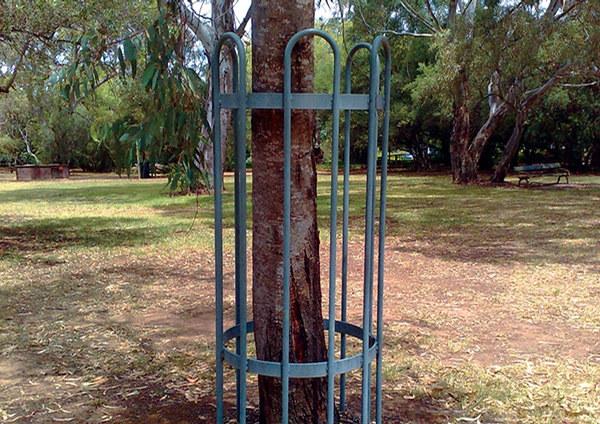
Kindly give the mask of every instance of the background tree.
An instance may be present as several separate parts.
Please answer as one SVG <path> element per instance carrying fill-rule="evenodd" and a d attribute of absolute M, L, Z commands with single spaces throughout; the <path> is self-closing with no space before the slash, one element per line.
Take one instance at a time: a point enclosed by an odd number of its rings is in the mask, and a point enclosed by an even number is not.
<path fill-rule="evenodd" d="M 596 2 L 571 2 L 563 4 L 562 8 L 555 4 L 551 5 L 537 21 L 538 32 L 531 37 L 532 48 L 536 42 L 541 46 L 532 64 L 523 68 L 515 79 L 517 83 L 512 86 L 514 98 L 511 104 L 516 116 L 513 131 L 493 174 L 492 181 L 503 182 L 510 166 L 517 153 L 529 113 L 549 91 L 562 84 L 580 87 L 597 84 L 600 80 L 600 76 L 594 61 L 600 54 L 597 44 L 598 36 L 598 14 L 600 8 Z M 569 39 L 570 43 L 564 43 L 564 39 Z M 536 74 L 533 69 L 539 70 Z M 526 27 L 522 24 L 520 28 Z"/>
<path fill-rule="evenodd" d="M 242 21 L 238 29 L 235 25 L 234 4 L 233 0 L 211 0 L 211 19 L 206 19 L 196 13 L 191 2 L 189 6 L 180 0 L 171 3 L 176 6 L 182 20 L 201 44 L 207 58 L 211 56 L 215 43 L 222 35 L 228 32 L 235 32 L 242 36 L 249 18 L 249 10 L 246 17 Z M 205 183 L 210 190 L 212 187 L 212 180 L 215 170 L 213 169 L 214 161 L 212 143 L 198 143 L 195 164 L 198 169 L 206 173 Z M 232 75 L 232 57 L 226 54 L 221 57 L 220 74 L 220 92 L 231 92 L 233 84 Z M 222 154 L 221 163 L 223 167 L 226 162 L 225 158 L 230 130 L 232 123 L 232 115 L 230 110 L 224 108 L 221 112 L 222 133 L 220 142 Z M 211 80 L 207 77 L 208 90 L 204 102 L 206 112 L 208 116 L 212 116 L 212 89 L 210 88 Z M 212 130 L 208 121 L 202 128 L 202 134 L 205 141 L 210 139 Z M 160 0 L 164 5 L 168 4 L 167 0 Z M 223 174 L 224 166 L 219 172 Z"/>
<path fill-rule="evenodd" d="M 600 86 L 596 84 L 592 86 L 576 87 L 558 87 L 541 100 L 538 108 L 530 114 L 523 136 L 522 144 L 522 154 L 519 159 L 525 163 L 558 162 L 565 165 L 569 170 L 583 172 L 593 169 L 599 169 L 600 163 Z"/>
<path fill-rule="evenodd" d="M 425 171 L 431 167 L 431 157 L 442 163 L 445 159 L 443 152 L 448 148 L 444 140 L 449 138 L 449 114 L 448 105 L 440 101 L 439 96 L 418 96 L 419 90 L 418 76 L 429 66 L 435 63 L 436 53 L 429 36 L 419 36 L 422 29 L 418 24 L 411 21 L 410 16 L 393 1 L 376 1 L 367 3 L 355 2 L 353 8 L 347 11 L 345 16 L 348 21 L 345 25 L 346 44 L 353 44 L 362 40 L 372 38 L 383 32 L 389 37 L 393 55 L 391 123 L 390 134 L 390 149 L 405 151 L 412 155 L 416 169 Z M 354 161 L 366 164 L 366 138 L 367 118 L 357 116 L 353 129 L 353 137 L 355 141 L 351 155 Z M 357 57 L 356 62 L 360 71 L 354 74 L 353 86 L 360 90 L 366 90 L 369 85 L 365 76 L 368 63 L 365 57 Z"/>

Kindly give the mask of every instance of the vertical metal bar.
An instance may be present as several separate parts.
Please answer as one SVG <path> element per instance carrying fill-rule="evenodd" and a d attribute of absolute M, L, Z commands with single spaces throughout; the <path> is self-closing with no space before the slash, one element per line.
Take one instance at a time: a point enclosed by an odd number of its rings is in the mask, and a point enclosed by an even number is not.
<path fill-rule="evenodd" d="M 347 296 L 348 274 L 348 255 L 349 209 L 349 196 L 350 146 L 351 114 L 350 110 L 345 110 L 344 135 L 344 175 L 343 198 L 342 262 L 341 301 L 341 322 L 347 322 Z M 369 43 L 359 43 L 351 49 L 347 57 L 345 73 L 345 92 L 350 95 L 352 86 L 351 76 L 353 56 L 360 49 L 364 48 L 370 51 L 371 47 Z M 340 410 L 345 411 L 346 385 L 346 374 L 340 374 Z M 346 358 L 346 334 L 342 333 L 341 338 L 340 355 L 341 359 Z"/>
<path fill-rule="evenodd" d="M 333 424 L 335 417 L 335 403 L 334 399 L 335 389 L 335 374 L 334 370 L 335 358 L 335 301 L 336 279 L 336 254 L 338 187 L 338 178 L 337 171 L 339 167 L 339 124 L 341 73 L 340 52 L 336 42 L 331 36 L 323 31 L 314 29 L 308 29 L 299 32 L 290 40 L 286 49 L 284 63 L 284 117 L 286 129 L 284 135 L 285 141 L 291 139 L 291 51 L 300 38 L 312 35 L 321 37 L 329 43 L 333 51 L 334 57 L 334 83 L 332 101 L 332 166 L 331 189 L 330 218 L 330 259 L 329 282 L 329 309 L 328 332 L 328 366 L 327 379 L 328 383 L 327 422 Z M 286 308 L 284 303 L 284 313 Z"/>
<path fill-rule="evenodd" d="M 344 144 L 344 175 L 343 198 L 342 261 L 341 301 L 341 316 L 340 318 L 342 322 L 347 322 L 347 308 L 348 298 L 347 294 L 348 278 L 348 235 L 349 227 L 349 184 L 350 154 L 349 150 L 350 144 L 350 123 L 351 115 L 350 110 L 346 110 L 344 114 L 345 115 Z M 346 373 L 340 374 L 340 410 L 345 411 L 346 387 Z M 346 357 L 346 333 L 341 333 L 340 358 L 343 359 Z M 348 79 L 348 64 L 346 74 Z"/>
<path fill-rule="evenodd" d="M 241 284 L 240 278 L 242 263 L 240 260 L 240 246 L 242 235 L 245 243 L 245 230 L 243 234 L 240 225 L 240 173 L 237 153 L 238 145 L 237 134 L 238 136 L 238 128 L 237 115 L 238 109 L 233 110 L 234 117 L 233 121 L 234 131 L 234 210 L 235 270 L 235 319 L 236 325 L 241 326 L 241 311 L 242 307 Z M 245 411 L 241 412 L 245 407 L 245 398 L 242 402 L 241 389 L 241 376 L 240 369 L 236 369 L 236 409 L 238 422 L 240 422 L 242 414 L 245 418 Z M 234 93 L 238 90 L 238 71 L 237 56 L 234 49 L 231 47 L 233 58 L 232 62 L 233 66 L 232 75 L 233 85 L 232 89 Z M 236 354 L 240 355 L 242 347 L 241 339 L 241 335 L 236 338 Z"/>
<path fill-rule="evenodd" d="M 224 381 L 223 376 L 223 248 L 222 225 L 222 181 L 220 173 L 215 173 L 214 177 L 215 241 L 215 293 L 216 315 L 216 412 L 217 424 L 222 424 L 224 419 L 223 402 L 223 385 Z M 220 48 L 222 44 L 218 44 L 215 48 L 212 55 L 212 62 L 215 68 L 212 73 L 213 115 L 213 144 L 215 164 L 215 169 L 220 169 L 221 165 L 220 129 L 220 97 L 219 74 L 219 64 Z"/>
<path fill-rule="evenodd" d="M 367 192 L 366 203 L 365 265 L 365 289 L 363 310 L 364 314 L 363 319 L 363 389 L 362 418 L 363 424 L 368 424 L 370 420 L 370 408 L 371 366 L 366 357 L 369 341 L 369 336 L 372 330 L 373 321 L 372 317 L 374 264 L 374 234 L 376 181 L 378 116 L 376 106 L 376 98 L 379 91 L 379 61 L 377 53 L 374 47 L 371 51 L 370 70 L 369 109 L 368 144 Z"/>
<path fill-rule="evenodd" d="M 240 325 L 240 335 L 236 340 L 236 352 L 242 360 L 242 364 L 236 372 L 236 391 L 238 420 L 240 424 L 246 424 L 247 372 L 247 328 L 246 324 L 247 318 L 247 262 L 246 258 L 247 242 L 246 181 L 246 96 L 245 51 L 240 39 L 237 35 L 230 35 L 236 45 L 239 56 L 232 48 L 233 62 L 233 91 L 237 94 L 236 109 L 234 109 L 234 132 L 235 136 L 234 145 L 235 203 L 235 224 L 236 300 L 236 325 Z"/>
<path fill-rule="evenodd" d="M 211 59 L 214 67 L 212 74 L 213 96 L 213 127 L 214 159 L 215 221 L 216 313 L 217 423 L 223 423 L 224 416 L 223 403 L 223 250 L 222 227 L 222 199 L 223 185 L 220 171 L 222 162 L 220 140 L 221 133 L 220 118 L 220 90 L 219 71 L 220 55 L 223 45 L 227 42 L 232 42 L 238 50 L 233 49 L 229 53 L 233 55 L 233 90 L 238 96 L 236 104 L 234 124 L 235 144 L 235 206 L 235 304 L 236 325 L 240 325 L 240 336 L 236 338 L 236 351 L 242 359 L 242 365 L 236 372 L 236 401 L 238 422 L 244 424 L 246 420 L 247 352 L 247 303 L 246 227 L 246 194 L 245 155 L 246 123 L 245 119 L 246 103 L 245 50 L 240 38 L 235 33 L 227 33 L 220 38 L 216 45 Z"/>
<path fill-rule="evenodd" d="M 240 215 L 240 224 L 243 228 L 242 233 L 242 244 L 240 248 L 240 260 L 243 262 L 240 268 L 241 276 L 241 288 L 242 310 L 240 315 L 241 325 L 240 333 L 242 345 L 240 356 L 242 361 L 241 374 L 241 399 L 243 399 L 243 420 L 240 420 L 240 424 L 245 424 L 246 420 L 247 376 L 247 364 L 248 360 L 247 353 L 247 280 L 247 189 L 246 162 L 246 98 L 246 68 L 245 51 L 242 42 L 238 36 L 238 48 L 240 60 L 240 84 L 237 91 L 239 96 L 239 109 L 237 110 L 238 132 L 236 135 L 238 146 L 238 160 L 240 164 L 240 207 L 241 211 Z"/>
<path fill-rule="evenodd" d="M 391 68 L 391 55 L 389 43 L 385 37 L 381 36 L 374 41 L 373 52 L 377 53 L 379 45 L 383 45 L 385 56 L 384 83 L 384 113 L 382 127 L 382 141 L 381 148 L 382 152 L 381 173 L 379 229 L 378 272 L 377 311 L 377 345 L 376 386 L 376 424 L 382 424 L 382 390 L 383 380 L 382 376 L 383 354 L 383 313 L 384 291 L 384 274 L 385 240 L 386 200 L 387 184 L 388 143 L 389 139 Z"/>
<path fill-rule="evenodd" d="M 290 333 L 290 241 L 291 207 L 291 115 L 292 111 L 291 98 L 292 94 L 291 89 L 291 53 L 293 45 L 288 43 L 284 56 L 284 87 L 283 98 L 284 120 L 284 187 L 283 258 L 283 330 L 281 370 L 282 392 L 282 423 L 287 423 L 289 419 L 289 405 Z"/>
<path fill-rule="evenodd" d="M 340 94 L 341 77 L 340 72 L 341 65 L 339 48 L 333 39 L 327 34 L 323 33 L 326 37 L 321 34 L 330 44 L 334 54 L 334 81 L 332 105 L 332 160 L 331 183 L 330 220 L 330 259 L 329 282 L 329 317 L 328 340 L 328 389 L 327 418 L 329 424 L 334 424 L 335 412 L 335 402 L 334 398 L 335 388 L 335 374 L 334 370 L 335 356 L 335 321 L 336 313 L 335 309 L 336 289 L 336 276 L 337 272 L 336 268 L 337 250 L 337 219 L 339 152 Z"/>

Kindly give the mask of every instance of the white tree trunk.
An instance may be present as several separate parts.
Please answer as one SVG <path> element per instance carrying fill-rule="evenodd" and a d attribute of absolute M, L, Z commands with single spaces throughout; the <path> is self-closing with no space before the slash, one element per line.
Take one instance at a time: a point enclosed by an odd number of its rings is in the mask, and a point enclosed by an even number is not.
<path fill-rule="evenodd" d="M 235 31 L 235 22 L 233 10 L 233 0 L 212 0 L 212 26 L 206 25 L 195 12 L 187 7 L 182 0 L 178 0 L 179 11 L 185 23 L 203 45 L 208 57 L 211 56 L 213 48 L 220 36 L 228 32 Z M 214 154 L 211 140 L 212 134 L 212 128 L 202 127 L 202 134 L 207 143 L 199 143 L 195 164 L 199 169 L 207 171 L 211 179 L 209 190 L 211 190 L 215 172 L 223 172 L 223 167 L 219 170 L 214 170 Z M 220 72 L 221 92 L 231 92 L 233 83 L 232 76 L 232 65 L 231 55 L 221 57 Z M 221 149 L 222 153 L 221 164 L 225 164 L 226 149 L 229 134 L 232 123 L 232 114 L 230 110 L 221 110 Z M 211 81 L 209 77 L 208 86 L 208 94 L 205 104 L 205 109 L 210 122 L 213 112 L 213 105 Z M 160 0 L 165 4 L 167 0 Z"/>

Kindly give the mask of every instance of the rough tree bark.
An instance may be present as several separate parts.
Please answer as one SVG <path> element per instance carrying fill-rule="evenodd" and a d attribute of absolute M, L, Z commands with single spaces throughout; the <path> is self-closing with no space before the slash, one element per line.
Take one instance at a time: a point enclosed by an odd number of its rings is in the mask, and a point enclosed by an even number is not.
<path fill-rule="evenodd" d="M 468 106 L 468 78 L 465 70 L 461 70 L 456 82 L 453 107 L 453 129 L 451 139 L 451 159 L 453 178 L 454 184 L 467 184 L 477 180 L 477 164 L 473 159 L 469 151 L 470 129 L 470 116 Z"/>
<path fill-rule="evenodd" d="M 471 124 L 468 104 L 469 94 L 469 77 L 468 69 L 462 64 L 454 83 L 453 104 L 453 128 L 450 143 L 451 162 L 453 178 L 453 183 L 458 184 L 468 184 L 477 181 L 477 163 L 471 155 L 469 148 Z M 449 0 L 448 27 L 451 31 L 454 42 L 457 36 L 458 25 L 457 18 L 457 12 L 458 2 L 455 0 Z M 472 37 L 472 33 L 468 32 L 465 34 L 470 41 Z M 467 16 L 467 11 L 462 13 Z M 469 14 L 474 11 L 472 9 Z"/>
<path fill-rule="evenodd" d="M 504 181 L 511 163 L 518 150 L 524 127 L 524 112 L 519 111 L 516 116 L 514 128 L 510 138 L 506 145 L 500 160 L 491 179 L 492 182 L 500 183 Z"/>
<path fill-rule="evenodd" d="M 456 97 L 459 100 L 454 102 L 454 113 L 453 130 L 451 144 L 451 155 L 453 175 L 453 182 L 457 184 L 466 184 L 478 181 L 477 169 L 479 161 L 483 152 L 491 137 L 498 128 L 504 117 L 511 109 L 509 102 L 503 100 L 490 110 L 490 114 L 488 118 L 478 131 L 472 142 L 470 139 L 470 114 L 467 106 L 465 88 L 458 88 L 464 95 Z"/>
<path fill-rule="evenodd" d="M 252 115 L 253 192 L 253 311 L 257 356 L 261 360 L 282 361 L 283 197 L 283 114 L 281 110 L 253 110 Z M 296 111 L 292 114 L 291 249 L 291 345 L 290 362 L 314 362 L 326 360 L 326 348 L 321 309 L 319 238 L 316 215 L 316 172 L 312 141 L 316 116 L 314 112 Z M 254 0 L 252 14 L 253 92 L 283 92 L 283 55 L 288 41 L 296 32 L 314 25 L 314 0 Z M 290 423 L 326 423 L 326 379 L 313 379 L 290 380 Z M 294 92 L 313 92 L 313 46 L 310 37 L 299 41 L 292 58 L 293 77 L 292 86 Z M 260 376 L 259 381 L 260 409 L 260 422 L 264 424 L 281 423 L 281 379 Z"/>

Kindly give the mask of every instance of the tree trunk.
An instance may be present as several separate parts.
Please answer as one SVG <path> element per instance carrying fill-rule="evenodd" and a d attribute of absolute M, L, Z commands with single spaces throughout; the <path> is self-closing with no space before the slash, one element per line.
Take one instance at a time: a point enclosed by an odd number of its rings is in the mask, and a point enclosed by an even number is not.
<path fill-rule="evenodd" d="M 253 191 L 253 315 L 258 360 L 282 361 L 283 199 L 283 112 L 279 110 L 252 110 Z M 316 172 L 312 142 L 316 116 L 314 112 L 294 111 L 292 115 L 291 248 L 290 260 L 291 310 L 290 362 L 314 362 L 327 360 L 321 305 L 319 238 L 316 215 Z M 283 92 L 283 58 L 286 44 L 295 33 L 314 25 L 314 0 L 284 0 L 276 2 L 267 0 L 254 0 L 252 14 L 253 92 Z M 326 378 L 290 380 L 289 423 L 326 423 Z M 313 92 L 313 49 L 311 39 L 305 38 L 299 42 L 292 57 L 293 78 L 292 87 L 295 92 Z M 281 379 L 259 376 L 260 420 L 262 424 L 281 423 Z"/>
<path fill-rule="evenodd" d="M 410 151 L 413 157 L 416 168 L 419 171 L 427 171 L 431 169 L 431 164 L 429 156 L 429 142 L 421 142 L 419 135 L 415 133 L 412 145 L 412 149 Z"/>
<path fill-rule="evenodd" d="M 470 146 L 470 154 L 472 159 L 477 165 L 485 148 L 491 137 L 495 132 L 500 124 L 503 118 L 510 109 L 507 103 L 503 102 L 494 112 L 490 114 L 489 118 L 479 130 Z"/>
<path fill-rule="evenodd" d="M 474 161 L 469 150 L 470 122 L 470 117 L 468 107 L 468 79 L 465 70 L 461 70 L 456 83 L 453 110 L 453 128 L 451 140 L 451 159 L 454 184 L 468 184 L 477 181 L 477 162 Z"/>
<path fill-rule="evenodd" d="M 523 132 L 524 124 L 524 113 L 520 110 L 517 114 L 514 128 L 510 138 L 505 148 L 502 156 L 491 178 L 491 182 L 500 183 L 504 182 L 506 175 L 514 157 L 517 152 Z"/>
<path fill-rule="evenodd" d="M 214 169 L 214 158 L 213 143 L 200 143 L 198 150 L 202 163 L 197 163 L 198 169 L 203 169 L 208 173 L 211 178 L 211 186 L 207 188 L 212 191 L 212 182 L 214 179 L 215 172 L 223 173 L 226 160 L 227 142 L 229 136 L 232 123 L 232 113 L 230 109 L 222 108 L 220 117 L 221 121 L 221 161 L 222 167 L 219 171 Z M 212 13 L 213 27 L 215 40 L 218 40 L 224 33 L 235 31 L 233 8 L 233 0 L 212 0 Z M 233 64 L 231 55 L 227 54 L 221 57 L 220 72 L 220 89 L 221 93 L 228 93 L 232 92 L 233 82 Z M 207 112 L 207 116 L 212 116 L 213 101 L 212 94 L 211 80 L 209 79 L 208 95 L 205 104 L 205 108 Z M 204 137 L 209 140 L 212 129 L 202 126 L 202 132 Z M 223 51 L 227 53 L 227 48 Z"/>

